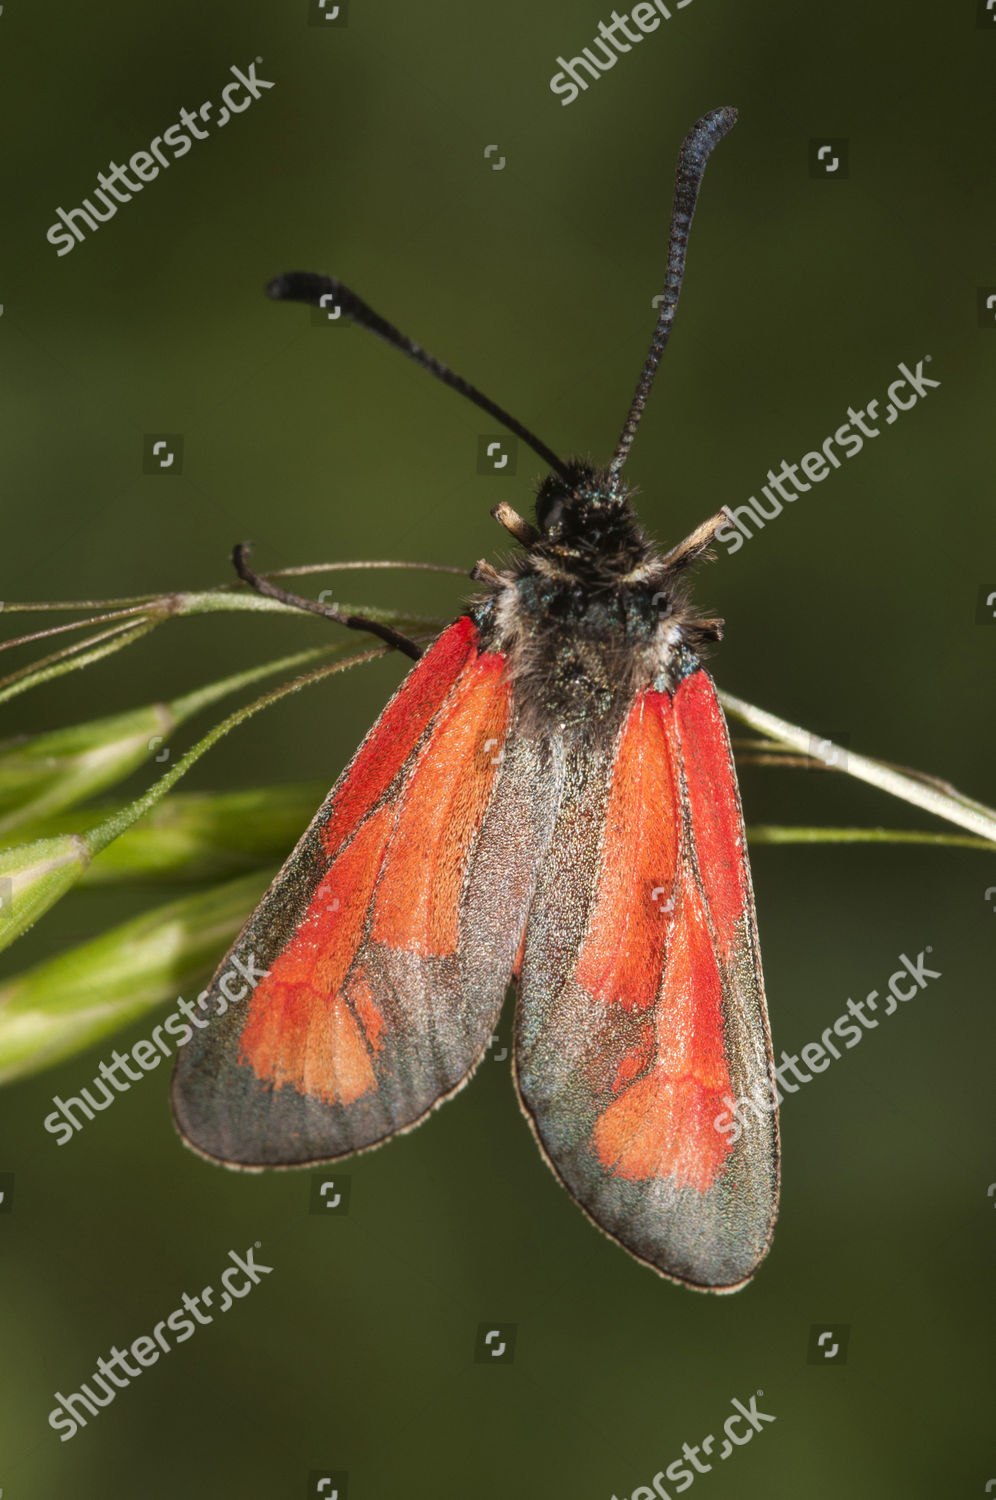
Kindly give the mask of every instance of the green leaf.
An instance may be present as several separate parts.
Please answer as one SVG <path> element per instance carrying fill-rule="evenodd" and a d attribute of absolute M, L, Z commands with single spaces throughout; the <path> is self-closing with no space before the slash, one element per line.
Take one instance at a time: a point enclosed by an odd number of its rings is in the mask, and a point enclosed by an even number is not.
<path fill-rule="evenodd" d="M 91 852 L 87 842 L 79 835 L 67 834 L 19 845 L 0 852 L 0 950 L 12 943 L 63 895 L 80 877 L 90 860 Z"/>
<path fill-rule="evenodd" d="M 81 834 L 64 835 L 17 845 L 0 853 L 0 919 L 3 915 L 2 900 L 10 898 L 9 914 L 0 923 L 0 949 L 8 945 L 55 903 L 79 877 L 87 864 L 157 807 L 180 778 L 222 737 L 264 708 L 313 683 L 384 654 L 386 647 L 377 647 L 315 669 L 272 690 L 220 721 L 142 795 Z M 307 662 L 340 649 L 336 647 L 301 653 L 281 664 Z M 273 671 L 275 663 L 240 675 L 243 681 Z M 187 703 L 198 695 L 188 695 Z"/>
<path fill-rule="evenodd" d="M 0 835 L 75 805 L 127 776 L 163 743 L 177 722 L 168 705 L 159 703 L 0 746 Z"/>
<path fill-rule="evenodd" d="M 6 701 L 26 691 L 91 665 L 138 641 L 162 623 L 161 619 L 147 619 L 139 617 L 139 623 L 122 622 L 17 670 L 0 679 L 0 702 Z"/>
<path fill-rule="evenodd" d="M 0 1083 L 38 1071 L 80 1051 L 167 1000 L 173 1000 L 204 982 L 233 941 L 274 873 L 268 869 L 214 889 L 168 903 L 33 968 L 0 986 Z"/>
<path fill-rule="evenodd" d="M 96 856 L 81 879 L 82 886 L 138 880 L 218 880 L 286 857 L 329 791 L 324 783 L 308 783 L 217 794 L 206 793 L 174 794 Z"/>
<path fill-rule="evenodd" d="M 353 642 L 341 641 L 262 664 L 209 684 L 168 703 L 154 703 L 127 712 L 0 745 L 0 837 L 37 820 L 74 806 L 119 782 L 147 760 L 168 758 L 169 749 L 161 750 L 168 735 L 200 711 L 232 693 L 277 672 L 289 670 L 327 656 L 343 655 Z"/>

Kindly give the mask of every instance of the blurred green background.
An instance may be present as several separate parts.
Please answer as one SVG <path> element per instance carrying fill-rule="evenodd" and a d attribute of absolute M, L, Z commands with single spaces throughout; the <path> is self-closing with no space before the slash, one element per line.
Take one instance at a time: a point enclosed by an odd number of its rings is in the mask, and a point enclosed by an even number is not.
<path fill-rule="evenodd" d="M 566 108 L 547 88 L 556 60 L 589 45 L 609 8 L 513 0 L 499 9 L 351 2 L 347 26 L 321 24 L 304 4 L 21 6 L 0 14 L 4 230 L 0 245 L 3 519 L 1 598 L 107 597 L 225 581 L 232 542 L 252 537 L 259 567 L 378 556 L 471 564 L 502 546 L 487 509 L 503 497 L 525 511 L 539 465 L 521 448 L 514 478 L 477 473 L 477 437 L 492 424 L 372 338 L 263 298 L 266 279 L 291 268 L 330 270 L 563 451 L 609 455 L 645 351 L 660 283 L 675 153 L 685 129 L 708 108 L 735 103 L 742 119 L 708 169 L 682 308 L 629 469 L 647 526 L 671 544 L 720 504 L 741 505 L 785 458 L 796 461 L 925 354 L 940 388 L 752 540 L 699 575 L 697 600 L 729 623 L 712 665 L 720 686 L 798 723 L 991 800 L 993 625 L 976 613 L 980 592 L 995 589 L 991 407 L 996 318 L 979 325 L 979 287 L 994 290 L 993 49 L 980 5 L 694 1 Z M 589 1227 L 542 1163 L 516 1107 L 507 1066 L 488 1059 L 470 1088 L 414 1134 L 352 1163 L 349 1215 L 309 1215 L 309 1174 L 232 1175 L 193 1157 L 173 1134 L 161 1069 L 61 1149 L 41 1126 L 51 1098 L 88 1084 L 111 1040 L 0 1095 L 0 1171 L 15 1173 L 14 1212 L 0 1215 L 3 1308 L 0 1482 L 4 1496 L 305 1496 L 320 1473 L 347 1471 L 349 1500 L 402 1495 L 628 1497 L 751 1396 L 777 1421 L 698 1482 L 703 1496 L 982 1496 L 996 1465 L 992 1444 L 992 941 L 992 860 L 973 850 L 759 848 L 753 868 L 775 1046 L 794 1052 L 928 943 L 942 977 L 783 1107 L 784 1199 L 773 1252 L 748 1290 L 710 1299 L 659 1281 Z M 232 669 L 328 638 L 322 622 L 256 616 L 177 621 L 122 656 L 9 704 L 0 735 L 50 728 L 186 690 Z M 199 764 L 186 790 L 335 776 L 405 669 L 396 657 L 318 687 L 258 717 Z M 112 1344 L 127 1345 L 256 1240 L 273 1273 L 249 1299 L 154 1367 L 65 1445 L 46 1424 L 54 1391 L 75 1391 Z M 112 160 L 123 161 L 253 62 L 274 88 L 192 150 L 64 258 L 44 238 L 58 206 L 77 206 Z M 935 824 L 844 777 L 748 768 L 741 779 L 748 822 Z M 161 892 L 116 888 L 74 894 L 5 957 L 4 975 L 164 899 Z M 348 600 L 457 613 L 461 580 L 394 573 L 349 582 Z M 143 474 L 143 434 L 182 433 L 183 473 Z M 474 1363 L 479 1323 L 517 1324 L 514 1363 Z M 850 1325 L 847 1363 L 807 1363 L 812 1326 Z M 848 178 L 810 176 L 810 140 L 848 139 Z"/>

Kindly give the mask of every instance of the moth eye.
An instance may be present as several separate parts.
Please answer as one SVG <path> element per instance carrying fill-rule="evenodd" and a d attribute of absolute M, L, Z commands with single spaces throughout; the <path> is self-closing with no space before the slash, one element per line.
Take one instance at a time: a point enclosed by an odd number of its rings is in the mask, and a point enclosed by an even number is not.
<path fill-rule="evenodd" d="M 549 536 L 554 534 L 560 529 L 565 513 L 565 505 L 562 498 L 555 498 L 551 500 L 541 499 L 536 505 L 537 520 L 544 533 Z"/>

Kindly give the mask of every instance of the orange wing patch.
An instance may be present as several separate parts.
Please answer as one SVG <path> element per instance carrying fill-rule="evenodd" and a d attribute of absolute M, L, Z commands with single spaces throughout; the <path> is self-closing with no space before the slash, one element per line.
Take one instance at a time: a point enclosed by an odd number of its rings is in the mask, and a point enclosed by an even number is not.
<path fill-rule="evenodd" d="M 330 815 L 322 834 L 324 847 L 334 855 L 373 805 L 383 796 L 475 652 L 478 631 L 469 618 L 462 616 L 428 651 L 397 692 L 356 755 L 330 808 Z"/>
<path fill-rule="evenodd" d="M 674 753 L 683 765 L 698 865 L 706 900 L 724 960 L 728 961 L 740 940 L 738 924 L 748 905 L 742 821 L 733 774 L 728 771 L 729 752 L 724 720 L 712 685 L 705 671 L 698 671 L 680 683 L 675 694 L 672 733 L 675 739 Z"/>
<path fill-rule="evenodd" d="M 673 904 L 679 821 L 669 737 L 671 702 L 667 694 L 646 691 L 635 698 L 620 740 L 607 810 L 602 846 L 605 854 L 587 935 L 578 960 L 577 981 L 593 998 L 637 1012 L 654 1005 L 666 956 L 663 935 L 669 925 Z"/>
<path fill-rule="evenodd" d="M 240 1062 L 250 1064 L 256 1076 L 278 1087 L 289 1085 L 329 1102 L 350 1103 L 376 1084 L 368 1050 L 379 1047 L 383 1021 L 372 1003 L 368 986 L 359 974 L 345 989 L 345 980 L 362 940 L 366 915 L 395 816 L 390 804 L 374 813 L 326 873 L 294 938 L 256 988 L 242 1033 Z M 349 1004 L 355 993 L 356 1010 Z"/>
<path fill-rule="evenodd" d="M 508 724 L 509 693 L 498 690 L 505 658 L 489 653 L 465 671 L 444 719 L 430 741 L 431 753 L 423 753 L 406 790 L 375 899 L 371 938 L 392 948 L 425 956 L 446 956 L 456 951 L 459 928 L 459 902 L 469 848 L 489 801 Z"/>
<path fill-rule="evenodd" d="M 712 1185 L 731 1147 L 727 1137 L 716 1130 L 713 1123 L 730 1086 L 723 1039 L 720 976 L 700 896 L 686 866 L 682 873 L 674 923 L 670 931 L 663 987 L 657 1004 L 655 1050 L 652 1066 L 603 1111 L 593 1131 L 592 1142 L 601 1163 L 618 1176 L 629 1180 L 672 1177 L 702 1194 Z M 617 1082 L 622 1082 L 629 1059 L 625 1060 Z"/>

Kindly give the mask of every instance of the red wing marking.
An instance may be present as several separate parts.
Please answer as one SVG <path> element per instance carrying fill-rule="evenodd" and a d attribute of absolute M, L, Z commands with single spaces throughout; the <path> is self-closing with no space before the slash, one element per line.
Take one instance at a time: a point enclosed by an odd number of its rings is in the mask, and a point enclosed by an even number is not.
<path fill-rule="evenodd" d="M 349 984 L 349 996 L 352 1001 L 359 1021 L 362 1026 L 368 1044 L 375 1055 L 381 1051 L 383 1034 L 386 1026 L 385 1018 L 377 1005 L 372 992 L 362 975 L 358 974 Z"/>
<path fill-rule="evenodd" d="M 470 618 L 461 617 L 429 650 L 396 693 L 357 754 L 335 800 L 321 837 L 329 854 L 335 854 L 370 808 L 376 804 L 394 779 L 476 650 L 477 630 Z"/>
<path fill-rule="evenodd" d="M 296 933 L 254 992 L 241 1038 L 241 1061 L 250 1064 L 256 1076 L 278 1086 L 289 1085 L 330 1102 L 349 1103 L 376 1084 L 364 1038 L 378 1045 L 383 1022 L 371 1005 L 370 991 L 360 975 L 348 990 L 343 985 L 361 942 L 368 908 L 394 818 L 394 809 L 388 804 L 372 814 L 324 876 Z M 358 1016 L 349 1004 L 355 986 Z"/>
<path fill-rule="evenodd" d="M 706 901 L 724 961 L 729 961 L 735 947 L 744 941 L 737 926 L 748 905 L 748 897 L 741 818 L 725 724 L 712 684 L 704 671 L 697 671 L 680 683 L 675 693 L 672 735 L 676 737 L 675 753 L 683 765 L 698 866 Z"/>
<path fill-rule="evenodd" d="M 665 955 L 664 937 L 673 907 L 676 854 L 680 827 L 668 732 L 672 705 L 667 694 L 648 691 L 637 696 L 629 713 L 617 752 L 602 841 L 603 857 L 596 898 L 577 968 L 577 982 L 595 999 L 635 1012 L 652 1006 L 658 991 Z"/>
<path fill-rule="evenodd" d="M 673 1176 L 680 1186 L 689 1186 L 702 1194 L 711 1186 L 731 1147 L 727 1137 L 713 1127 L 730 1086 L 724 1047 L 720 975 L 700 895 L 686 865 L 680 877 L 674 924 L 670 930 L 662 991 L 656 1005 L 655 1056 L 648 1073 L 632 1082 L 601 1114 L 593 1132 L 593 1144 L 601 1163 L 616 1175 L 630 1180 Z M 639 1060 L 630 1053 L 624 1061 L 620 1073 Z"/>
<path fill-rule="evenodd" d="M 524 953 L 526 938 L 526 930 L 524 927 L 515 961 L 513 966 L 512 977 L 514 981 L 518 982 L 521 971 Z"/>
<path fill-rule="evenodd" d="M 446 713 L 424 749 L 407 786 L 375 898 L 371 939 L 392 948 L 425 956 L 447 956 L 456 951 L 459 936 L 460 898 L 469 848 L 490 799 L 508 724 L 509 692 L 501 683 L 504 657 L 488 653 L 466 669 Z"/>
<path fill-rule="evenodd" d="M 616 1093 L 641 1074 L 650 1066 L 656 1056 L 656 1031 L 652 1019 L 642 1025 L 635 1041 L 623 1056 L 611 1085 L 611 1092 Z"/>

